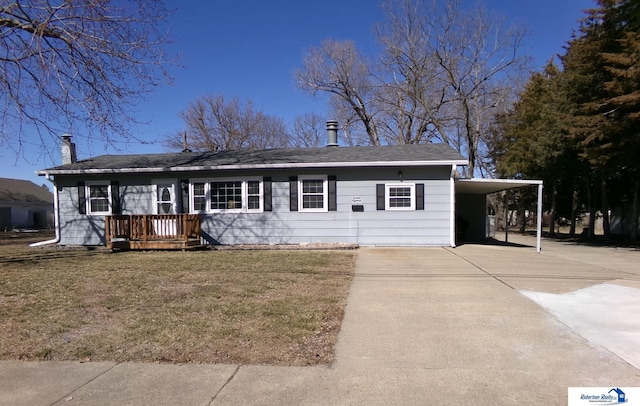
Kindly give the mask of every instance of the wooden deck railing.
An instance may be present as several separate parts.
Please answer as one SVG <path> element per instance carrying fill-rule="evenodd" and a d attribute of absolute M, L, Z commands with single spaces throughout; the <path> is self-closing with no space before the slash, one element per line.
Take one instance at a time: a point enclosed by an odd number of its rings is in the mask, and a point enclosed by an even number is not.
<path fill-rule="evenodd" d="M 185 248 L 191 245 L 199 245 L 201 233 L 201 217 L 196 214 L 166 214 L 156 215 L 147 214 L 143 215 L 110 215 L 105 217 L 105 234 L 107 248 L 137 248 L 142 249 Z"/>

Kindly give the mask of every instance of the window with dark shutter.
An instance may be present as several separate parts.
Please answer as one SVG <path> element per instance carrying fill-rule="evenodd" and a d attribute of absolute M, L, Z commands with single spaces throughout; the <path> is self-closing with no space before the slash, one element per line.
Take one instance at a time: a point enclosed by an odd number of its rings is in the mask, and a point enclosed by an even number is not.
<path fill-rule="evenodd" d="M 114 204 L 120 205 L 119 198 L 117 199 L 112 195 L 112 191 L 118 192 L 119 188 L 116 183 L 115 188 L 110 181 L 92 181 L 88 182 L 77 182 L 78 203 L 77 201 L 79 214 L 96 215 L 107 215 L 112 214 L 112 208 Z"/>
<path fill-rule="evenodd" d="M 311 212 L 327 212 L 329 207 L 329 185 L 328 176 L 324 175 L 300 175 L 298 178 L 298 211 Z"/>
<path fill-rule="evenodd" d="M 425 185 L 406 182 L 400 183 L 376 184 L 376 204 L 377 210 L 405 211 L 412 210 L 425 210 Z"/>

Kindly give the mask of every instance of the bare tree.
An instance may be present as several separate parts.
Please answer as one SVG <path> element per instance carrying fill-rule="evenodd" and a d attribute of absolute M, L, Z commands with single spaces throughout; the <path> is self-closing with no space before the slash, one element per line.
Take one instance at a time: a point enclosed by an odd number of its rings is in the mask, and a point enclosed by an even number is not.
<path fill-rule="evenodd" d="M 340 144 L 348 146 L 371 145 L 371 139 L 367 133 L 366 128 L 352 107 L 339 98 L 333 98 L 329 100 L 329 105 L 330 117 L 338 121 L 339 125 L 338 139 Z"/>
<path fill-rule="evenodd" d="M 297 148 L 309 148 L 320 147 L 327 144 L 326 129 L 326 121 L 320 115 L 313 113 L 309 113 L 295 118 L 293 125 L 291 144 Z"/>
<path fill-rule="evenodd" d="M 320 47 L 311 49 L 304 59 L 304 68 L 295 72 L 296 79 L 299 87 L 313 94 L 320 92 L 328 92 L 334 100 L 349 106 L 364 126 L 368 135 L 370 144 L 375 145 L 381 145 L 375 120 L 374 87 L 368 65 L 356 48 L 354 42 L 346 41 L 324 40 Z"/>
<path fill-rule="evenodd" d="M 340 145 L 356 146 L 357 145 L 369 145 L 369 139 L 362 123 L 356 116 L 353 110 L 347 106 L 340 100 L 334 99 L 330 109 L 331 112 L 329 117 L 336 120 L 339 124 L 338 139 Z M 308 113 L 296 118 L 293 125 L 292 140 L 291 142 L 294 147 L 303 148 L 323 147 L 327 145 L 327 140 L 326 120 L 318 114 L 312 113 Z"/>
<path fill-rule="evenodd" d="M 288 146 L 289 140 L 285 125 L 282 119 L 267 115 L 260 111 L 256 110 L 250 100 L 242 102 L 237 98 L 226 99 L 221 95 L 207 95 L 198 98 L 188 106 L 188 108 L 179 115 L 184 119 L 186 126 L 186 142 L 188 149 L 200 151 L 232 150 L 247 149 L 262 149 L 284 147 Z M 185 141 L 183 131 L 168 137 L 165 142 L 171 149 L 183 149 Z"/>
<path fill-rule="evenodd" d="M 304 61 L 304 69 L 296 73 L 301 88 L 312 93 L 329 92 L 331 107 L 338 106 L 343 113 L 346 104 L 368 132 L 371 144 L 379 145 L 381 139 L 388 144 L 422 143 L 437 139 L 450 145 L 469 157 L 467 174 L 472 177 L 483 164 L 483 156 L 486 151 L 485 139 L 495 114 L 506 108 L 522 82 L 518 79 L 523 73 L 529 59 L 520 53 L 524 31 L 518 28 L 505 28 L 500 17 L 490 14 L 480 4 L 465 10 L 459 0 L 443 1 L 429 0 L 389 0 L 382 5 L 386 16 L 385 22 L 376 28 L 377 37 L 383 48 L 375 65 L 369 63 L 357 52 L 353 42 L 325 41 L 320 48 L 311 49 Z"/>
<path fill-rule="evenodd" d="M 503 28 L 503 19 L 495 14 L 491 15 L 479 3 L 471 9 L 462 11 L 459 0 L 445 3 L 439 18 L 429 19 L 428 29 L 432 37 L 433 54 L 444 75 L 444 80 L 452 102 L 456 133 L 461 134 L 464 141 L 460 146 L 460 150 L 468 155 L 468 176 L 473 177 L 477 166 L 482 163 L 481 157 L 493 118 L 497 113 L 505 111 L 517 90 L 530 58 L 519 53 L 525 32 L 518 27 Z"/>
<path fill-rule="evenodd" d="M 127 130 L 129 124 L 137 121 L 131 106 L 168 76 L 164 66 L 176 60 L 168 60 L 163 49 L 168 36 L 160 29 L 169 13 L 161 0 L 135 0 L 119 2 L 81 0 L 76 1 L 17 0 L 1 2 L 0 8 L 0 143 L 20 154 L 23 141 L 46 143 L 48 137 L 72 130 L 78 125 L 98 135 L 107 144 L 132 136 Z M 24 128 L 36 128 L 41 140 L 25 140 Z"/>
<path fill-rule="evenodd" d="M 383 136 L 391 144 L 414 144 L 427 142 L 434 138 L 438 138 L 445 143 L 449 141 L 445 126 L 447 117 L 442 112 L 451 101 L 446 88 L 446 82 L 436 60 L 433 56 L 433 39 L 430 32 L 430 20 L 437 12 L 435 3 L 410 0 L 384 2 L 382 6 L 386 16 L 386 21 L 376 26 L 376 33 L 378 40 L 384 47 L 380 59 L 379 74 L 384 80 L 384 85 L 378 88 L 378 102 L 382 113 L 379 117 L 379 127 Z"/>

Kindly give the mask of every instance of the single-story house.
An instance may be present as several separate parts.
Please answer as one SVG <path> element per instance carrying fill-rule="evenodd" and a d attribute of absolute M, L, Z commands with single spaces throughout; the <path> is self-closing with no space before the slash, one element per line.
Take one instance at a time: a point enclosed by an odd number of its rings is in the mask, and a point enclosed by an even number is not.
<path fill-rule="evenodd" d="M 63 165 L 38 171 L 55 184 L 57 243 L 65 245 L 96 245 L 131 244 L 131 240 L 147 240 L 160 237 L 198 237 L 202 244 L 293 244 L 338 243 L 366 246 L 456 246 L 455 182 L 456 166 L 468 164 L 460 154 L 445 144 L 338 147 L 336 141 L 337 125 L 328 125 L 329 146 L 320 148 L 251 150 L 120 155 L 106 155 L 80 160 L 75 159 L 75 147 L 68 136 L 63 137 Z M 482 224 L 486 214 L 481 207 Z M 150 247 L 137 242 L 136 247 Z"/>
<path fill-rule="evenodd" d="M 27 180 L 4 178 L 0 178 L 0 231 L 5 231 L 13 229 L 44 228 L 52 228 L 53 224 L 54 198 L 53 194 L 44 186 L 39 186 L 32 182 Z"/>

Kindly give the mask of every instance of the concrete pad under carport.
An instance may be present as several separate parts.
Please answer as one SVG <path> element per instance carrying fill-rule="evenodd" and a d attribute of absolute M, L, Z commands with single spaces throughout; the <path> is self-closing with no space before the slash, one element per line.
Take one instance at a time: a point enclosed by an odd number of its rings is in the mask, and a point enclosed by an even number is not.
<path fill-rule="evenodd" d="M 566 261 L 582 264 L 587 267 L 591 268 L 595 267 L 605 269 L 606 272 L 613 271 L 623 271 L 631 275 L 637 275 L 640 270 L 639 261 L 640 249 L 624 247 L 600 245 L 592 245 L 582 242 L 574 240 L 552 239 L 546 237 L 544 250 L 545 255 L 551 258 L 554 257 L 558 259 L 563 263 Z M 510 243 L 518 244 L 522 246 L 534 246 L 535 242 L 534 238 L 528 234 L 510 233 L 509 238 Z M 503 235 L 498 235 L 497 238 L 503 238 Z"/>
<path fill-rule="evenodd" d="M 521 248 L 499 246 L 466 244 L 451 250 L 454 254 L 466 259 L 479 268 L 488 272 L 494 277 L 516 290 L 538 291 L 552 293 L 564 293 L 614 280 L 622 280 L 628 278 L 633 278 L 634 274 L 616 269 L 609 269 L 573 260 L 562 259 L 550 254 L 545 250 L 540 254 L 526 245 Z M 509 252 L 518 253 L 514 255 L 504 254 Z"/>
<path fill-rule="evenodd" d="M 540 254 L 535 252 L 535 236 L 512 233 L 509 237 L 510 244 L 505 245 L 477 244 L 466 244 L 450 251 L 471 262 L 476 266 L 486 270 L 515 289 L 553 293 L 565 293 L 607 282 L 614 281 L 618 284 L 640 288 L 640 250 L 631 248 L 621 248 L 613 246 L 592 246 L 570 241 L 544 239 L 544 248 Z"/>

